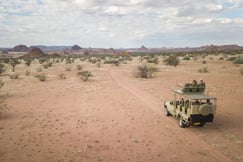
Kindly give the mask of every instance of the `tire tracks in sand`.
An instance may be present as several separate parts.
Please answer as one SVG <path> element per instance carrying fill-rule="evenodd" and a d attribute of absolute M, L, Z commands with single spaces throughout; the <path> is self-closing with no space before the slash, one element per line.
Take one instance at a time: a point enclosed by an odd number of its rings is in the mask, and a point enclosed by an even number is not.
<path fill-rule="evenodd" d="M 161 140 L 178 140 L 174 138 L 180 137 L 181 139 L 181 135 L 185 140 L 183 144 L 183 141 L 180 147 L 185 148 L 185 152 L 184 150 L 180 150 L 178 154 L 179 156 L 183 156 L 183 160 L 202 161 L 233 161 L 220 150 L 216 150 L 213 146 L 208 143 L 194 132 L 194 131 L 186 129 L 182 129 L 178 127 L 177 122 L 173 120 L 175 119 L 165 117 L 163 113 L 163 104 L 159 99 L 155 97 L 151 94 L 146 92 L 138 87 L 127 82 L 122 75 L 118 70 L 111 69 L 107 69 L 107 73 L 109 74 L 112 81 L 115 84 L 123 90 L 129 95 L 133 96 L 134 97 L 146 107 L 153 113 L 157 116 L 162 118 L 162 123 L 165 123 L 171 125 L 170 129 L 166 129 L 164 130 L 166 134 L 169 134 L 163 139 L 158 139 Z M 169 152 L 174 150 L 168 150 L 168 152 Z M 175 146 L 176 150 L 178 146 Z M 190 150 L 192 151 L 190 154 Z"/>

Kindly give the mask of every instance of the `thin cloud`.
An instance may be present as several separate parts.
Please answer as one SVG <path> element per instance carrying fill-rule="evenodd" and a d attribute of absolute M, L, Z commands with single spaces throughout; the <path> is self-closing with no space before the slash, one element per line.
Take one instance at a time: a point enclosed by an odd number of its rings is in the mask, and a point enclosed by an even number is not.
<path fill-rule="evenodd" d="M 78 44 L 84 47 L 118 47 L 138 47 L 143 44 L 149 47 L 178 46 L 197 46 L 214 43 L 217 44 L 231 43 L 243 45 L 243 17 L 241 13 L 243 13 L 243 3 L 239 0 L 210 0 L 200 1 L 187 0 L 183 1 L 171 0 L 160 0 L 156 1 L 150 0 L 129 0 L 127 1 L 119 0 L 27 0 L 10 0 L 6 1 L 0 1 L 0 46 L 4 46 L 11 47 L 17 44 L 25 44 L 29 45 L 36 44 L 52 45 L 71 44 Z"/>

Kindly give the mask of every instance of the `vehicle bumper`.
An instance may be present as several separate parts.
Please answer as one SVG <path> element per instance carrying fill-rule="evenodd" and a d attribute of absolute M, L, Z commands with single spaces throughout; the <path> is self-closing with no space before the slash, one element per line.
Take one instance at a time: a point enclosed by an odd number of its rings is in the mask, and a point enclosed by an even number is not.
<path fill-rule="evenodd" d="M 212 114 L 206 115 L 208 116 L 203 116 L 199 114 L 200 115 L 191 115 L 190 121 L 191 123 L 202 122 L 213 122 L 214 115 Z"/>

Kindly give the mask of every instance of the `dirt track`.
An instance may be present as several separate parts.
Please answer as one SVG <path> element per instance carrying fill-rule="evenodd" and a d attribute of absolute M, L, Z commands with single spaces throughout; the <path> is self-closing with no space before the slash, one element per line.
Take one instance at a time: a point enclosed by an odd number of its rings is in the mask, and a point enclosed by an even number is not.
<path fill-rule="evenodd" d="M 189 62 L 183 62 L 177 68 L 160 65 L 160 72 L 152 79 L 142 79 L 134 77 L 136 64 L 127 64 L 117 67 L 110 65 L 105 65 L 99 68 L 87 63 L 85 67 L 93 72 L 95 76 L 91 81 L 84 83 L 76 77 L 77 70 L 66 72 L 67 80 L 57 80 L 56 76 L 57 72 L 62 71 L 61 65 L 55 65 L 47 71 L 49 77 L 47 82 L 41 82 L 30 76 L 24 76 L 18 80 L 8 80 L 4 90 L 8 92 L 6 101 L 10 108 L 1 114 L 0 127 L 0 161 L 16 161 L 20 162 L 33 161 L 104 161 L 226 161 L 243 161 L 243 128 L 241 119 L 242 115 L 243 77 L 236 73 L 237 67 L 225 62 L 212 62 L 207 65 L 212 72 L 207 74 L 200 74 L 194 71 L 202 65 Z M 176 119 L 165 117 L 163 113 L 163 101 L 170 99 L 171 95 L 169 89 L 174 87 L 179 82 L 186 82 L 193 78 L 198 79 L 202 77 L 208 83 L 208 87 L 212 94 L 218 96 L 218 108 L 215 122 L 207 124 L 203 128 L 193 127 L 183 129 L 179 128 Z M 223 75 L 220 71 L 222 66 L 227 66 Z M 18 72 L 23 72 L 24 67 L 20 67 Z M 230 96 L 235 100 L 229 101 Z"/>

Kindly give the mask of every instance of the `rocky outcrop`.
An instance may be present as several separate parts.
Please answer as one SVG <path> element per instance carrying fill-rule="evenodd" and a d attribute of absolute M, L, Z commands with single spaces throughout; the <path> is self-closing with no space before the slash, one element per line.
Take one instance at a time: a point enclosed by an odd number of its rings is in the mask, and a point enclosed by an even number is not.
<path fill-rule="evenodd" d="M 24 57 L 29 57 L 33 58 L 44 57 L 48 55 L 44 53 L 41 49 L 37 48 L 32 48 L 28 53 L 23 56 Z"/>
<path fill-rule="evenodd" d="M 83 49 L 79 46 L 77 45 L 73 45 L 75 46 L 72 46 L 71 50 L 77 51 Z"/>
<path fill-rule="evenodd" d="M 14 52 L 28 52 L 29 50 L 29 48 L 25 45 L 19 45 L 15 46 L 12 50 Z"/>

